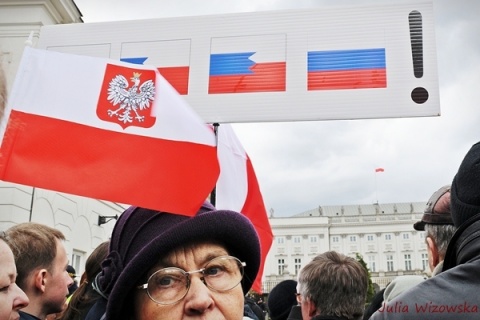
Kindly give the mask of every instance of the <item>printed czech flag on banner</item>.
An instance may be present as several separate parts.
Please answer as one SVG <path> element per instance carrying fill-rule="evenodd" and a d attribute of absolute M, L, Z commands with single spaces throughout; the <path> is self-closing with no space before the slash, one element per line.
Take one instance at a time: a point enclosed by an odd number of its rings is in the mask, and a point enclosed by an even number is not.
<path fill-rule="evenodd" d="M 160 74 L 155 67 L 135 65 L 114 60 L 66 54 L 26 47 L 9 99 L 9 103 L 3 119 L 0 133 L 3 138 L 0 151 L 0 179 L 8 181 L 87 197 L 135 205 L 152 209 L 193 216 L 216 184 L 219 172 L 214 133 Z"/>
<path fill-rule="evenodd" d="M 271 247 L 273 239 L 273 235 L 265 207 L 263 199 L 251 161 L 230 125 L 226 124 L 220 124 L 218 131 L 218 155 L 220 163 L 220 175 L 216 189 L 216 208 L 232 210 L 242 213 L 250 219 L 256 230 L 260 240 L 261 248 L 261 262 L 259 272 L 253 284 L 252 289 L 259 293 L 262 293 L 261 280 L 262 282 L 263 269 L 267 255 Z"/>

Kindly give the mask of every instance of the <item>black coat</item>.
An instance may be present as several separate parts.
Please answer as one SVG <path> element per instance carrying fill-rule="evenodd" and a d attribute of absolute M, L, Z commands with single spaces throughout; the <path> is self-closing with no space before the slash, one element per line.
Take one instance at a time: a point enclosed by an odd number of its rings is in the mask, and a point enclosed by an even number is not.
<path fill-rule="evenodd" d="M 437 320 L 446 319 L 460 320 L 465 319 L 480 319 L 480 213 L 461 225 L 452 238 L 448 247 L 443 268 L 443 272 L 406 291 L 385 305 L 369 319 L 375 320 L 384 319 L 392 320 L 399 319 L 433 319 Z"/>

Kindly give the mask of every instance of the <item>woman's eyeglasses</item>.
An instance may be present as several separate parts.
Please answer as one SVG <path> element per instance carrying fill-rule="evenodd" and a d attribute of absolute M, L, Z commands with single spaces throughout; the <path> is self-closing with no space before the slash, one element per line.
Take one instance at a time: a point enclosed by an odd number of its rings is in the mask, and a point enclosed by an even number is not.
<path fill-rule="evenodd" d="M 220 256 L 211 260 L 201 269 L 188 272 L 182 269 L 174 267 L 163 268 L 155 272 L 151 275 L 146 283 L 137 287 L 139 289 L 146 289 L 150 299 L 155 302 L 162 305 L 169 305 L 177 303 L 187 295 L 191 281 L 190 276 L 195 273 L 201 273 L 201 279 L 207 287 L 216 292 L 226 292 L 236 287 L 242 280 L 246 263 L 232 256 Z"/>

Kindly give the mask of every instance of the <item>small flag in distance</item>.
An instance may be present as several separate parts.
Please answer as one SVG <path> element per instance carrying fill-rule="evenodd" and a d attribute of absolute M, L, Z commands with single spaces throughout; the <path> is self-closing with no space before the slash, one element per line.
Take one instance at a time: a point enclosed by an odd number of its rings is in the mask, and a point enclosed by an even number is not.
<path fill-rule="evenodd" d="M 377 168 L 376 167 L 375 172 L 384 172 L 384 169 L 382 168 Z"/>

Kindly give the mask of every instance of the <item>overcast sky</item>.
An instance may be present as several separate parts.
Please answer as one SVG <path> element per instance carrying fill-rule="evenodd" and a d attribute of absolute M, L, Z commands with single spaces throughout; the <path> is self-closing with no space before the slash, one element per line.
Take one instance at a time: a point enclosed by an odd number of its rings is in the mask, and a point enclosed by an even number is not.
<path fill-rule="evenodd" d="M 290 216 L 319 206 L 332 205 L 345 205 L 385 203 L 426 201 L 437 188 L 451 182 L 464 156 L 471 146 L 480 139 L 480 39 L 479 35 L 480 25 L 480 1 L 462 0 L 451 1 L 435 0 L 434 4 L 441 116 L 437 117 L 392 119 L 233 124 L 234 129 L 253 162 L 267 209 L 273 209 L 275 216 Z M 86 23 L 106 21 L 171 17 L 300 8 L 314 8 L 333 5 L 358 3 L 373 4 L 387 2 L 368 0 L 347 1 L 265 0 L 135 0 L 75 0 Z M 383 167 L 385 172 L 375 174 L 376 167 Z M 409 1 L 388 1 L 394 3 Z"/>

